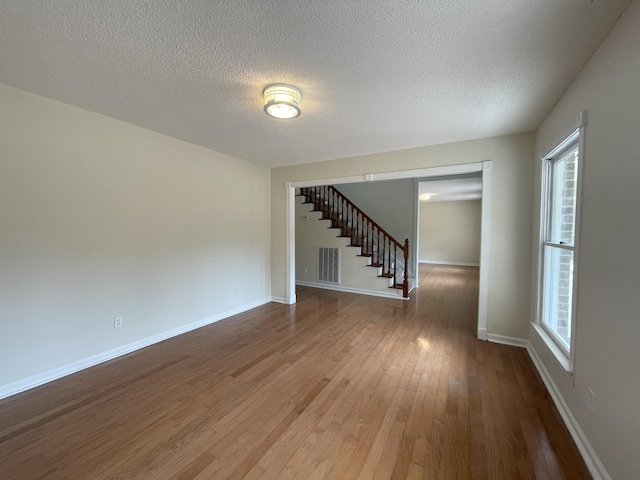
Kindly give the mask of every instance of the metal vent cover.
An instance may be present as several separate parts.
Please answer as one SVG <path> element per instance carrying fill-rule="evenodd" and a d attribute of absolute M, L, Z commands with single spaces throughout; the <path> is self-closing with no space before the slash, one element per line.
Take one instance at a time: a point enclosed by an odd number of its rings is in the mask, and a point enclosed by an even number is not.
<path fill-rule="evenodd" d="M 340 284 L 340 247 L 324 247 L 318 246 L 318 258 L 317 281 Z"/>

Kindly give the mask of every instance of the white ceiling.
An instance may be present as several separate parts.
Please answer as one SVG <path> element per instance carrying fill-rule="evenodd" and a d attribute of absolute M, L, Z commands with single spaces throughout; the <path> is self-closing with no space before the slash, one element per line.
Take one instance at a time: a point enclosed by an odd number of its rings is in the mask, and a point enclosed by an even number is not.
<path fill-rule="evenodd" d="M 0 3 L 0 82 L 138 125 L 244 159 L 271 166 L 287 165 L 535 130 L 622 13 L 630 0 L 428 0 L 214 1 L 192 0 L 5 0 Z M 302 117 L 288 121 L 270 119 L 262 111 L 261 89 L 272 82 L 289 82 L 303 91 Z"/>
<path fill-rule="evenodd" d="M 435 202 L 448 201 L 473 200 L 481 199 L 482 195 L 482 179 L 480 175 L 476 177 L 465 177 L 443 180 L 437 180 L 421 181 L 419 184 L 419 193 L 431 195 L 428 200 L 420 200 L 423 201 Z"/>

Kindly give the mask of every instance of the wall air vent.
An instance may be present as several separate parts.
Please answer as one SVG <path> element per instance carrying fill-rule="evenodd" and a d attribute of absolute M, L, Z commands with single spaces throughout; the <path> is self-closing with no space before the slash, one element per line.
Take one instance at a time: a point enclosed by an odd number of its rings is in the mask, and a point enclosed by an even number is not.
<path fill-rule="evenodd" d="M 340 247 L 318 247 L 318 257 L 317 280 L 321 282 L 335 283 L 340 284 Z"/>

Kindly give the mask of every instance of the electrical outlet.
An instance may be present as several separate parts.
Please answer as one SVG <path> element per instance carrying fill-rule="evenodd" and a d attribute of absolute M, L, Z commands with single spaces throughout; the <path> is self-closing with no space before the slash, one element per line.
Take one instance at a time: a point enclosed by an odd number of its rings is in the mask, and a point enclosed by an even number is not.
<path fill-rule="evenodd" d="M 307 215 L 303 215 L 302 218 L 302 219 L 304 222 L 308 222 L 308 220 L 309 220 Z"/>
<path fill-rule="evenodd" d="M 594 415 L 595 401 L 595 394 L 591 387 L 588 387 L 587 405 L 590 413 L 592 414 L 590 415 Z"/>
<path fill-rule="evenodd" d="M 308 275 L 308 270 L 305 266 L 304 271 L 305 276 L 307 273 Z"/>
<path fill-rule="evenodd" d="M 114 318 L 114 329 L 121 328 L 123 325 L 123 317 L 118 317 Z"/>

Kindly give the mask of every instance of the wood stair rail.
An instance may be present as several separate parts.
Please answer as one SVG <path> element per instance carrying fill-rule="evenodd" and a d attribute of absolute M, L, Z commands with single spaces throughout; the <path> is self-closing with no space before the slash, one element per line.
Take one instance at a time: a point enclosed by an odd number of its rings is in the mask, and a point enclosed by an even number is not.
<path fill-rule="evenodd" d="M 350 237 L 352 246 L 361 248 L 360 256 L 371 257 L 371 266 L 382 268 L 381 277 L 393 278 L 393 288 L 402 288 L 404 298 L 408 298 L 408 273 L 409 239 L 405 240 L 404 244 L 395 239 L 359 208 L 334 187 L 330 185 L 326 186 L 306 187 L 300 188 L 300 194 L 305 197 L 305 203 L 313 203 L 315 211 L 321 211 L 324 219 L 330 219 L 332 223 L 332 228 L 340 228 L 342 237 Z M 398 284 L 396 278 L 398 251 L 401 251 L 404 257 L 404 272 L 402 284 Z"/>

